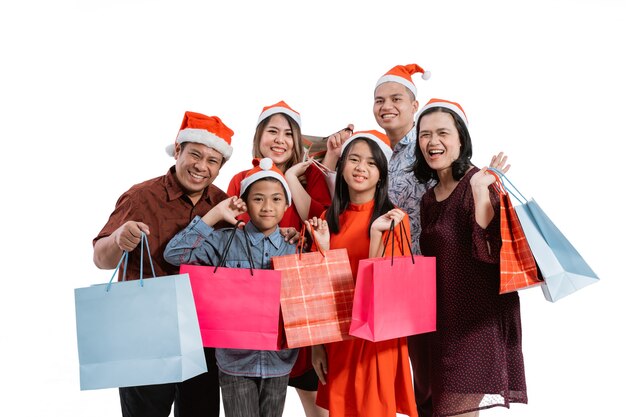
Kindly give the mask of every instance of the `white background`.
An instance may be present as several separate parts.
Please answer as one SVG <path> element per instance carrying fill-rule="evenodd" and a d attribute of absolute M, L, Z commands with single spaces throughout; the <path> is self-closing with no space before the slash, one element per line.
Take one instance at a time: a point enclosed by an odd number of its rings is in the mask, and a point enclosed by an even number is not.
<path fill-rule="evenodd" d="M 622 219 L 624 140 L 626 6 L 619 0 L 523 1 L 378 1 L 244 2 L 38 0 L 2 3 L 0 7 L 0 125 L 3 150 L 1 228 L 3 269 L 0 296 L 1 344 L 2 416 L 119 416 L 117 390 L 79 391 L 73 289 L 109 280 L 112 272 L 98 270 L 92 262 L 92 240 L 107 220 L 119 195 L 135 183 L 164 174 L 173 162 L 163 148 L 174 140 L 185 110 L 220 116 L 235 132 L 233 158 L 224 167 L 215 184 L 225 188 L 232 175 L 250 164 L 252 134 L 261 107 L 283 99 L 302 114 L 305 134 L 326 135 L 354 122 L 358 130 L 378 128 L 371 112 L 375 80 L 394 65 L 416 62 L 433 73 L 429 82 L 415 77 L 422 106 L 431 96 L 461 102 L 468 116 L 475 149 L 474 164 L 487 165 L 492 154 L 504 149 L 514 164 L 509 176 L 528 197 L 534 197 L 600 276 L 601 281 L 554 304 L 546 302 L 538 288 L 521 293 L 529 405 L 481 413 L 496 416 L 556 416 L 623 415 L 624 361 L 624 223 Z M 289 389 L 285 416 L 303 416 L 294 390 Z"/>

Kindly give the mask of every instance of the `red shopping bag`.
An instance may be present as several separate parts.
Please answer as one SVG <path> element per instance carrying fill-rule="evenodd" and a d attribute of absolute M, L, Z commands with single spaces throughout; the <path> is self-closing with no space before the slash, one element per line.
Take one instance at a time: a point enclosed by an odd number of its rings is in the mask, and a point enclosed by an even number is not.
<path fill-rule="evenodd" d="M 272 270 L 255 269 L 250 253 L 248 255 L 252 267 L 247 269 L 222 267 L 236 230 L 235 228 L 226 245 L 222 259 L 217 266 L 181 265 L 180 274 L 188 273 L 195 302 L 203 345 L 209 347 L 260 350 L 280 350 L 282 342 L 282 329 L 279 322 L 280 314 L 280 298 L 281 272 Z"/>
<path fill-rule="evenodd" d="M 273 268 L 282 273 L 282 282 L 280 299 L 287 346 L 293 348 L 335 342 L 348 339 L 354 289 L 354 282 L 346 248 L 304 253 L 300 250 L 297 254 L 272 257 Z"/>
<path fill-rule="evenodd" d="M 500 224 L 502 244 L 500 252 L 500 294 L 511 292 L 540 285 L 543 281 L 538 271 L 537 265 L 512 202 L 508 193 L 503 185 L 499 176 L 494 170 L 488 170 L 496 179 L 494 186 L 500 197 Z"/>
<path fill-rule="evenodd" d="M 434 257 L 416 256 L 394 256 L 393 251 L 391 257 L 374 258 L 360 260 L 356 283 L 350 330 L 350 335 L 375 342 L 417 334 L 436 330 L 436 265 Z M 409 241 L 403 222 L 399 228 L 401 242 L 405 237 Z M 392 249 L 395 232 L 389 232 L 392 237 Z M 395 229 L 393 224 L 391 230 Z"/>

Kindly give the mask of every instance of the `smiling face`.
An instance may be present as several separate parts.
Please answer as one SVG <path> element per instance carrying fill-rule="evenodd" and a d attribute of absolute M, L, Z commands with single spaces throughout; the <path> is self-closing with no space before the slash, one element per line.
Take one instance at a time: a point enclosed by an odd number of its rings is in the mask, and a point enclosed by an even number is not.
<path fill-rule="evenodd" d="M 284 172 L 287 164 L 292 157 L 294 148 L 294 138 L 292 129 L 286 117 L 282 114 L 276 114 L 271 116 L 263 128 L 259 141 L 259 150 L 262 157 L 267 157 L 271 158 L 275 165 Z"/>
<path fill-rule="evenodd" d="M 195 204 L 201 196 L 205 188 L 212 184 L 218 174 L 224 159 L 222 154 L 216 150 L 205 145 L 193 142 L 186 142 L 183 144 L 176 144 L 175 150 L 176 168 L 176 177 L 187 194 Z"/>
<path fill-rule="evenodd" d="M 404 86 L 396 82 L 387 82 L 378 86 L 375 91 L 375 96 L 373 110 L 374 115 L 379 126 L 385 130 L 385 132 L 392 142 L 392 147 L 407 134 L 412 127 L 415 115 L 418 109 L 418 103 L 412 93 Z"/>
<path fill-rule="evenodd" d="M 345 161 L 343 166 L 342 175 L 348 187 L 350 198 L 353 203 L 361 203 L 369 201 L 374 198 L 376 190 L 377 183 L 380 178 L 380 172 L 370 147 L 364 140 L 355 139 L 354 143 L 346 150 Z"/>
<path fill-rule="evenodd" d="M 288 203 L 283 186 L 278 180 L 271 178 L 264 178 L 252 183 L 246 191 L 245 200 L 249 216 L 252 223 L 256 226 L 259 231 L 267 236 L 274 231 L 282 219 L 288 207 Z"/>
<path fill-rule="evenodd" d="M 461 151 L 461 140 L 453 118 L 451 114 L 444 112 L 435 112 L 423 115 L 419 122 L 418 141 L 421 152 L 430 168 L 438 172 L 449 169 L 454 161 L 458 159 Z"/>

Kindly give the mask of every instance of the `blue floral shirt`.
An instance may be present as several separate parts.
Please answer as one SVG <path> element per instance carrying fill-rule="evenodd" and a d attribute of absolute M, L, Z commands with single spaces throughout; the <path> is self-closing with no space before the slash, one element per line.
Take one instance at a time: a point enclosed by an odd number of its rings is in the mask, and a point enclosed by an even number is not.
<path fill-rule="evenodd" d="M 177 265 L 184 263 L 193 264 L 216 265 L 232 232 L 233 228 L 215 229 L 207 224 L 197 215 L 188 226 L 173 237 L 167 245 L 163 256 L 167 262 Z M 229 375 L 268 378 L 286 375 L 290 373 L 298 354 L 298 349 L 288 349 L 277 351 L 269 351 L 216 348 L 216 355 L 217 364 L 221 371 Z M 267 237 L 262 233 L 249 221 L 245 226 L 248 235 L 253 262 L 256 269 L 271 269 L 271 257 L 296 253 L 296 245 L 285 241 L 278 228 Z M 247 268 L 251 266 L 247 256 L 245 235 L 242 230 L 237 230 L 231 246 L 226 256 L 225 266 L 232 268 Z"/>
<path fill-rule="evenodd" d="M 412 166 L 415 162 L 416 136 L 416 131 L 413 127 L 402 140 L 394 147 L 392 156 L 389 162 L 389 196 L 392 203 L 403 210 L 408 214 L 411 228 L 412 248 L 414 254 L 421 254 L 419 243 L 419 236 L 421 232 L 420 215 L 420 205 L 422 197 L 432 184 L 419 184 L 412 171 Z"/>

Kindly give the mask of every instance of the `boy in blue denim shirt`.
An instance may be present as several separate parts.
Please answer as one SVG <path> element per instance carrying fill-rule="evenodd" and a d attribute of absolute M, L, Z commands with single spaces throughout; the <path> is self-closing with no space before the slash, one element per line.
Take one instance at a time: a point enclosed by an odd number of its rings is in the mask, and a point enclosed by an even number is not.
<path fill-rule="evenodd" d="M 241 182 L 241 198 L 232 197 L 219 203 L 201 218 L 197 215 L 187 227 L 170 240 L 164 252 L 165 261 L 175 265 L 194 264 L 217 265 L 224 253 L 224 248 L 232 229 L 213 229 L 216 222 L 225 221 L 236 224 L 236 217 L 247 211 L 251 219 L 244 227 L 249 237 L 249 245 L 255 268 L 271 269 L 271 257 L 296 253 L 296 245 L 286 242 L 280 233 L 278 225 L 291 201 L 290 191 L 283 175 L 273 164 L 270 158 L 252 162 L 256 165 Z M 297 358 L 298 350 L 267 351 L 217 348 L 216 353 L 220 384 L 226 417 L 252 416 L 267 417 L 280 417 L 283 411 L 290 372 Z M 224 266 L 236 268 L 251 268 L 248 258 L 245 231 L 238 228 L 226 257 Z"/>

